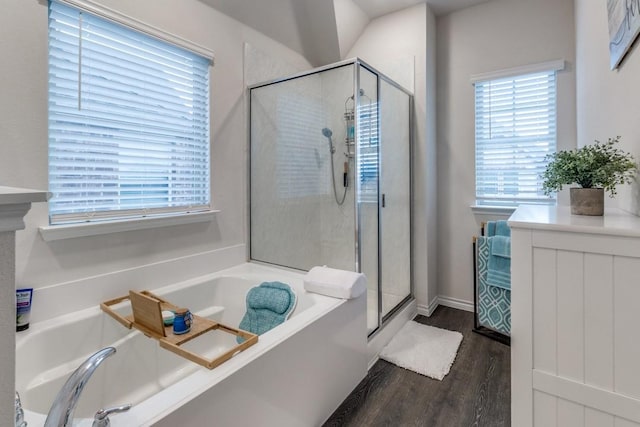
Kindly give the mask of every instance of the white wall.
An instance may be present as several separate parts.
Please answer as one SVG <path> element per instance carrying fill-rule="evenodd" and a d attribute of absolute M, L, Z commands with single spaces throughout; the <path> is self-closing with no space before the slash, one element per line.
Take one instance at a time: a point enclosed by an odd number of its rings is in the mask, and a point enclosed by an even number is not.
<path fill-rule="evenodd" d="M 637 42 L 631 49 L 617 70 L 611 72 L 609 64 L 607 8 L 605 2 L 595 2 L 588 0 L 575 0 L 576 45 L 577 125 L 578 146 L 592 143 L 596 139 L 602 141 L 618 135 L 622 136 L 621 147 L 634 155 L 636 160 L 640 160 L 640 103 L 640 86 L 637 81 L 640 74 L 640 53 Z M 604 198 L 608 204 L 628 210 L 636 215 L 640 215 L 640 189 L 635 184 L 632 189 L 627 186 L 619 187 L 618 196 L 614 199 Z"/>
<path fill-rule="evenodd" d="M 421 4 L 374 19 L 368 25 L 347 56 L 352 57 L 358 56 L 414 93 L 414 108 L 413 187 L 413 273 L 414 293 L 421 311 L 426 312 L 427 308 L 434 297 L 436 263 L 435 250 L 435 164 L 435 92 L 431 92 L 435 86 L 434 80 L 433 53 L 435 49 L 434 18 L 426 4 Z"/>
<path fill-rule="evenodd" d="M 172 261 L 171 279 L 185 279 L 221 263 L 217 258 L 221 250 L 234 248 L 233 255 L 223 263 L 243 262 L 245 258 L 244 248 L 246 231 L 246 150 L 247 142 L 243 74 L 244 43 L 248 42 L 271 57 L 290 64 L 293 70 L 309 69 L 309 63 L 298 54 L 196 0 L 176 2 L 169 0 L 101 0 L 106 6 L 214 50 L 216 62 L 211 74 L 211 117 L 212 197 L 214 207 L 222 211 L 212 222 L 177 226 L 44 243 L 36 228 L 48 224 L 46 204 L 35 205 L 26 218 L 27 229 L 17 234 L 17 284 L 41 289 L 71 282 L 80 282 L 70 299 L 83 298 L 96 304 L 102 296 L 98 290 L 82 285 L 87 278 L 106 277 L 102 282 L 108 286 L 111 273 L 134 270 L 148 266 L 132 286 L 153 288 L 166 278 L 157 272 Z M 2 185 L 47 189 L 47 8 L 34 0 L 5 0 L 0 18 L 0 51 L 3 57 L 0 110 L 3 119 L 0 125 L 0 181 Z M 34 298 L 34 317 L 38 318 L 38 306 L 45 307 L 48 302 Z"/>
<path fill-rule="evenodd" d="M 575 74 L 574 19 L 573 0 L 494 0 L 438 18 L 437 22 L 438 138 L 438 254 L 439 258 L 438 279 L 439 295 L 453 303 L 473 304 L 472 236 L 479 233 L 480 222 L 488 218 L 475 218 L 469 207 L 475 201 L 474 150 L 474 91 L 470 81 L 471 75 L 557 59 L 566 59 L 567 70 L 558 74 L 558 147 L 562 149 L 575 147 Z"/>
<path fill-rule="evenodd" d="M 341 58 L 347 58 L 347 54 L 362 33 L 369 22 L 369 18 L 363 10 L 352 0 L 334 0 L 334 10 Z"/>

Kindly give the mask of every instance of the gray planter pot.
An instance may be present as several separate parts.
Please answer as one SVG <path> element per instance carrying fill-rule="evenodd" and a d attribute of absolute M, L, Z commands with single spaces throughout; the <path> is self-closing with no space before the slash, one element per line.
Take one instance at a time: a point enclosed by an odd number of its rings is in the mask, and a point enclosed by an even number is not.
<path fill-rule="evenodd" d="M 571 213 L 577 215 L 602 216 L 604 213 L 604 189 L 600 188 L 571 188 L 570 193 Z"/>

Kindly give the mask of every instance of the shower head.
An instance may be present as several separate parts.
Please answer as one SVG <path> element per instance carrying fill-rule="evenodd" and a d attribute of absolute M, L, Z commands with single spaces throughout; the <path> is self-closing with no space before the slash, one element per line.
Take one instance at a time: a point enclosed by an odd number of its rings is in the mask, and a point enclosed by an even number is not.
<path fill-rule="evenodd" d="M 334 154 L 336 150 L 333 144 L 332 138 L 331 138 L 333 133 L 332 133 L 331 129 L 325 127 L 325 128 L 322 129 L 322 132 L 323 136 L 327 138 L 329 143 L 329 147 L 331 154 Z"/>

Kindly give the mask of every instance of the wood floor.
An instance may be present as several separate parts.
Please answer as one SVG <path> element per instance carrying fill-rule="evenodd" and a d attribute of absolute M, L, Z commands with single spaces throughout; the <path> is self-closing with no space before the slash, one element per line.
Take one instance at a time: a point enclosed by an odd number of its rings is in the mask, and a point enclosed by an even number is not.
<path fill-rule="evenodd" d="M 364 379 L 331 416 L 324 426 L 416 426 L 439 427 L 478 426 L 510 426 L 510 347 L 473 332 L 473 313 L 440 306 L 431 317 L 418 316 L 415 320 L 421 323 L 462 332 L 463 339 L 455 361 L 449 373 L 441 382 L 401 368 L 382 360 L 377 361 Z"/>

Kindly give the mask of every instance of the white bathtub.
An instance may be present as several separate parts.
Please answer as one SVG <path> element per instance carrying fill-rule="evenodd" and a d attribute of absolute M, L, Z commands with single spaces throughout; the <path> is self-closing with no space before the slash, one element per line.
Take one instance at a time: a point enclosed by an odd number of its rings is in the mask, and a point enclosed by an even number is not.
<path fill-rule="evenodd" d="M 234 326 L 238 325 L 245 310 L 245 295 L 250 288 L 264 281 L 278 280 L 289 284 L 297 292 L 298 302 L 291 318 L 283 324 L 261 336 L 258 343 L 211 371 L 161 348 L 156 341 L 123 327 L 96 307 L 64 315 L 49 321 L 32 324 L 28 332 L 18 334 L 16 348 L 16 388 L 21 395 L 29 427 L 41 426 L 56 394 L 72 371 L 91 354 L 104 347 L 113 346 L 118 350 L 97 369 L 84 390 L 75 413 L 77 425 L 90 427 L 94 412 L 101 408 L 133 403 L 131 411 L 111 416 L 112 426 L 246 426 L 250 425 L 313 426 L 324 422 L 365 375 L 367 370 L 366 297 L 347 301 L 304 292 L 300 273 L 248 263 L 236 267 L 152 291 L 181 306 L 189 307 L 194 313 Z M 226 337 L 219 341 L 212 339 L 206 342 L 212 352 Z"/>

